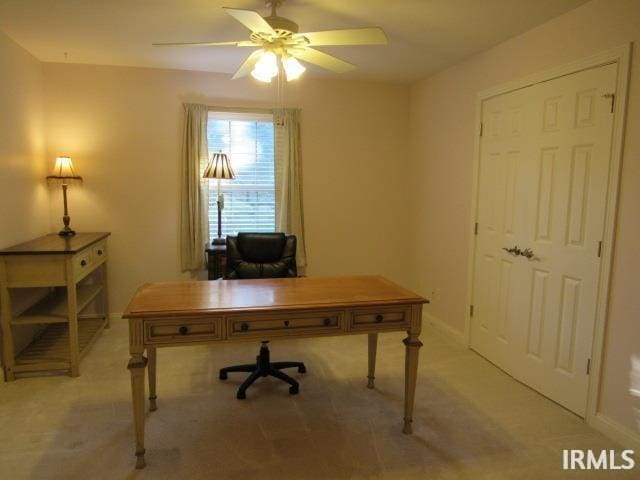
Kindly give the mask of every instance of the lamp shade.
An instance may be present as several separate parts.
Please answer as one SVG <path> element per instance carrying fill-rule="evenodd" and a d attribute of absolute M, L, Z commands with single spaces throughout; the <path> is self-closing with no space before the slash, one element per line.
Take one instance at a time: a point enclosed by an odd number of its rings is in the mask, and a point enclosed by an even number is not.
<path fill-rule="evenodd" d="M 203 174 L 203 178 L 222 179 L 235 179 L 235 174 L 231 166 L 228 156 L 222 152 L 213 152 L 207 166 Z"/>
<path fill-rule="evenodd" d="M 278 75 L 278 57 L 273 52 L 265 51 L 261 56 L 251 73 L 252 76 L 258 80 L 266 83 L 270 83 L 272 78 Z"/>
<path fill-rule="evenodd" d="M 47 176 L 47 180 L 54 183 L 57 181 L 63 183 L 78 182 L 82 182 L 82 177 L 75 172 L 72 161 L 70 157 L 57 157 L 55 163 L 54 169 L 51 175 Z"/>

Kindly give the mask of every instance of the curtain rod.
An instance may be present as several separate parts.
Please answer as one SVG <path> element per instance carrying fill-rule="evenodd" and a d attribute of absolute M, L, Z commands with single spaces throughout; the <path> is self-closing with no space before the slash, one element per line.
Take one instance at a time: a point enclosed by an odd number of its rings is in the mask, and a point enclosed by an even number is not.
<path fill-rule="evenodd" d="M 224 112 L 239 113 L 247 113 L 268 114 L 272 114 L 276 111 L 282 109 L 278 108 L 269 108 L 235 107 L 225 107 L 213 106 L 207 105 L 208 111 Z M 300 110 L 296 106 L 291 109 Z"/>
<path fill-rule="evenodd" d="M 262 108 L 240 107 L 228 107 L 212 106 L 208 105 L 207 107 L 209 111 L 229 112 L 246 113 L 273 113 L 274 109 Z"/>

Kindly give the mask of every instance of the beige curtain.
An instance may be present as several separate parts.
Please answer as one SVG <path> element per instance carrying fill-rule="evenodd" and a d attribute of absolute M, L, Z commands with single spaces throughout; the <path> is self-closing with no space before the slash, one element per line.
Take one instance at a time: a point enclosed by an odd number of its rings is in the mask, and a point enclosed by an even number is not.
<path fill-rule="evenodd" d="M 207 129 L 208 106 L 196 104 L 184 104 L 185 116 L 182 158 L 181 189 L 180 243 L 181 263 L 182 271 L 188 271 L 201 270 L 205 268 L 204 250 L 208 240 L 207 191 L 201 177 L 201 164 L 206 163 L 208 156 Z"/>
<path fill-rule="evenodd" d="M 275 169 L 276 179 L 275 183 L 276 197 L 276 230 L 296 235 L 297 239 L 297 265 L 303 268 L 307 265 L 306 254 L 302 197 L 302 178 L 300 128 L 300 109 L 280 109 L 274 111 L 275 135 Z"/>

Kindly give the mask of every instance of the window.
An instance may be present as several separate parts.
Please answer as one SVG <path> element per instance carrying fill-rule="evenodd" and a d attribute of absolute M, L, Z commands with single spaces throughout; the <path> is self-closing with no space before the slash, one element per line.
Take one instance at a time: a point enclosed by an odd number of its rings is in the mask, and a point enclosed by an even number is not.
<path fill-rule="evenodd" d="M 221 191 L 224 195 L 224 208 L 222 214 L 222 235 L 234 235 L 241 231 L 264 232 L 271 232 L 275 230 L 275 196 L 274 133 L 273 116 L 269 114 L 252 114 L 221 112 L 210 112 L 207 127 L 208 147 L 210 152 L 222 151 L 227 154 L 236 176 L 235 180 L 221 180 Z M 217 236 L 217 180 L 209 180 L 209 199 L 208 212 L 210 240 Z"/>

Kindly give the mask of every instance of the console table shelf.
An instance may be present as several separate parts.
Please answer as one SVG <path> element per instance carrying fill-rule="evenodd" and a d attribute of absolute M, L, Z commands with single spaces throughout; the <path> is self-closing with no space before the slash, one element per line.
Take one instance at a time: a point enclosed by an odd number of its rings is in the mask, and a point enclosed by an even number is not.
<path fill-rule="evenodd" d="M 65 323 L 55 323 L 47 326 L 43 332 L 16 357 L 15 364 L 19 371 L 39 371 L 45 369 L 55 370 L 68 368 L 70 360 L 69 347 L 69 326 Z M 106 325 L 106 319 L 83 319 L 78 321 L 78 341 L 80 358 L 84 357 L 96 340 Z"/>
<path fill-rule="evenodd" d="M 12 320 L 12 325 L 40 324 L 57 323 L 68 323 L 68 308 L 67 293 L 65 289 L 57 289 L 53 294 L 49 295 Z M 77 313 L 79 314 L 101 293 L 103 289 L 102 285 L 77 285 Z"/>
<path fill-rule="evenodd" d="M 2 333 L 2 359 L 5 381 L 13 381 L 18 373 L 68 370 L 71 376 L 78 376 L 80 359 L 84 356 L 102 331 L 109 326 L 107 276 L 107 232 L 93 233 L 80 233 L 72 237 L 61 237 L 55 234 L 47 235 L 0 251 L 0 325 Z M 14 334 L 27 325 L 42 325 L 42 329 L 29 345 L 19 352 L 15 351 Z M 44 286 L 50 289 L 49 294 L 37 301 L 30 294 L 37 295 Z M 80 318 L 80 313 L 90 305 L 97 306 L 89 317 Z M 26 303 L 25 298 L 32 299 Z"/>

